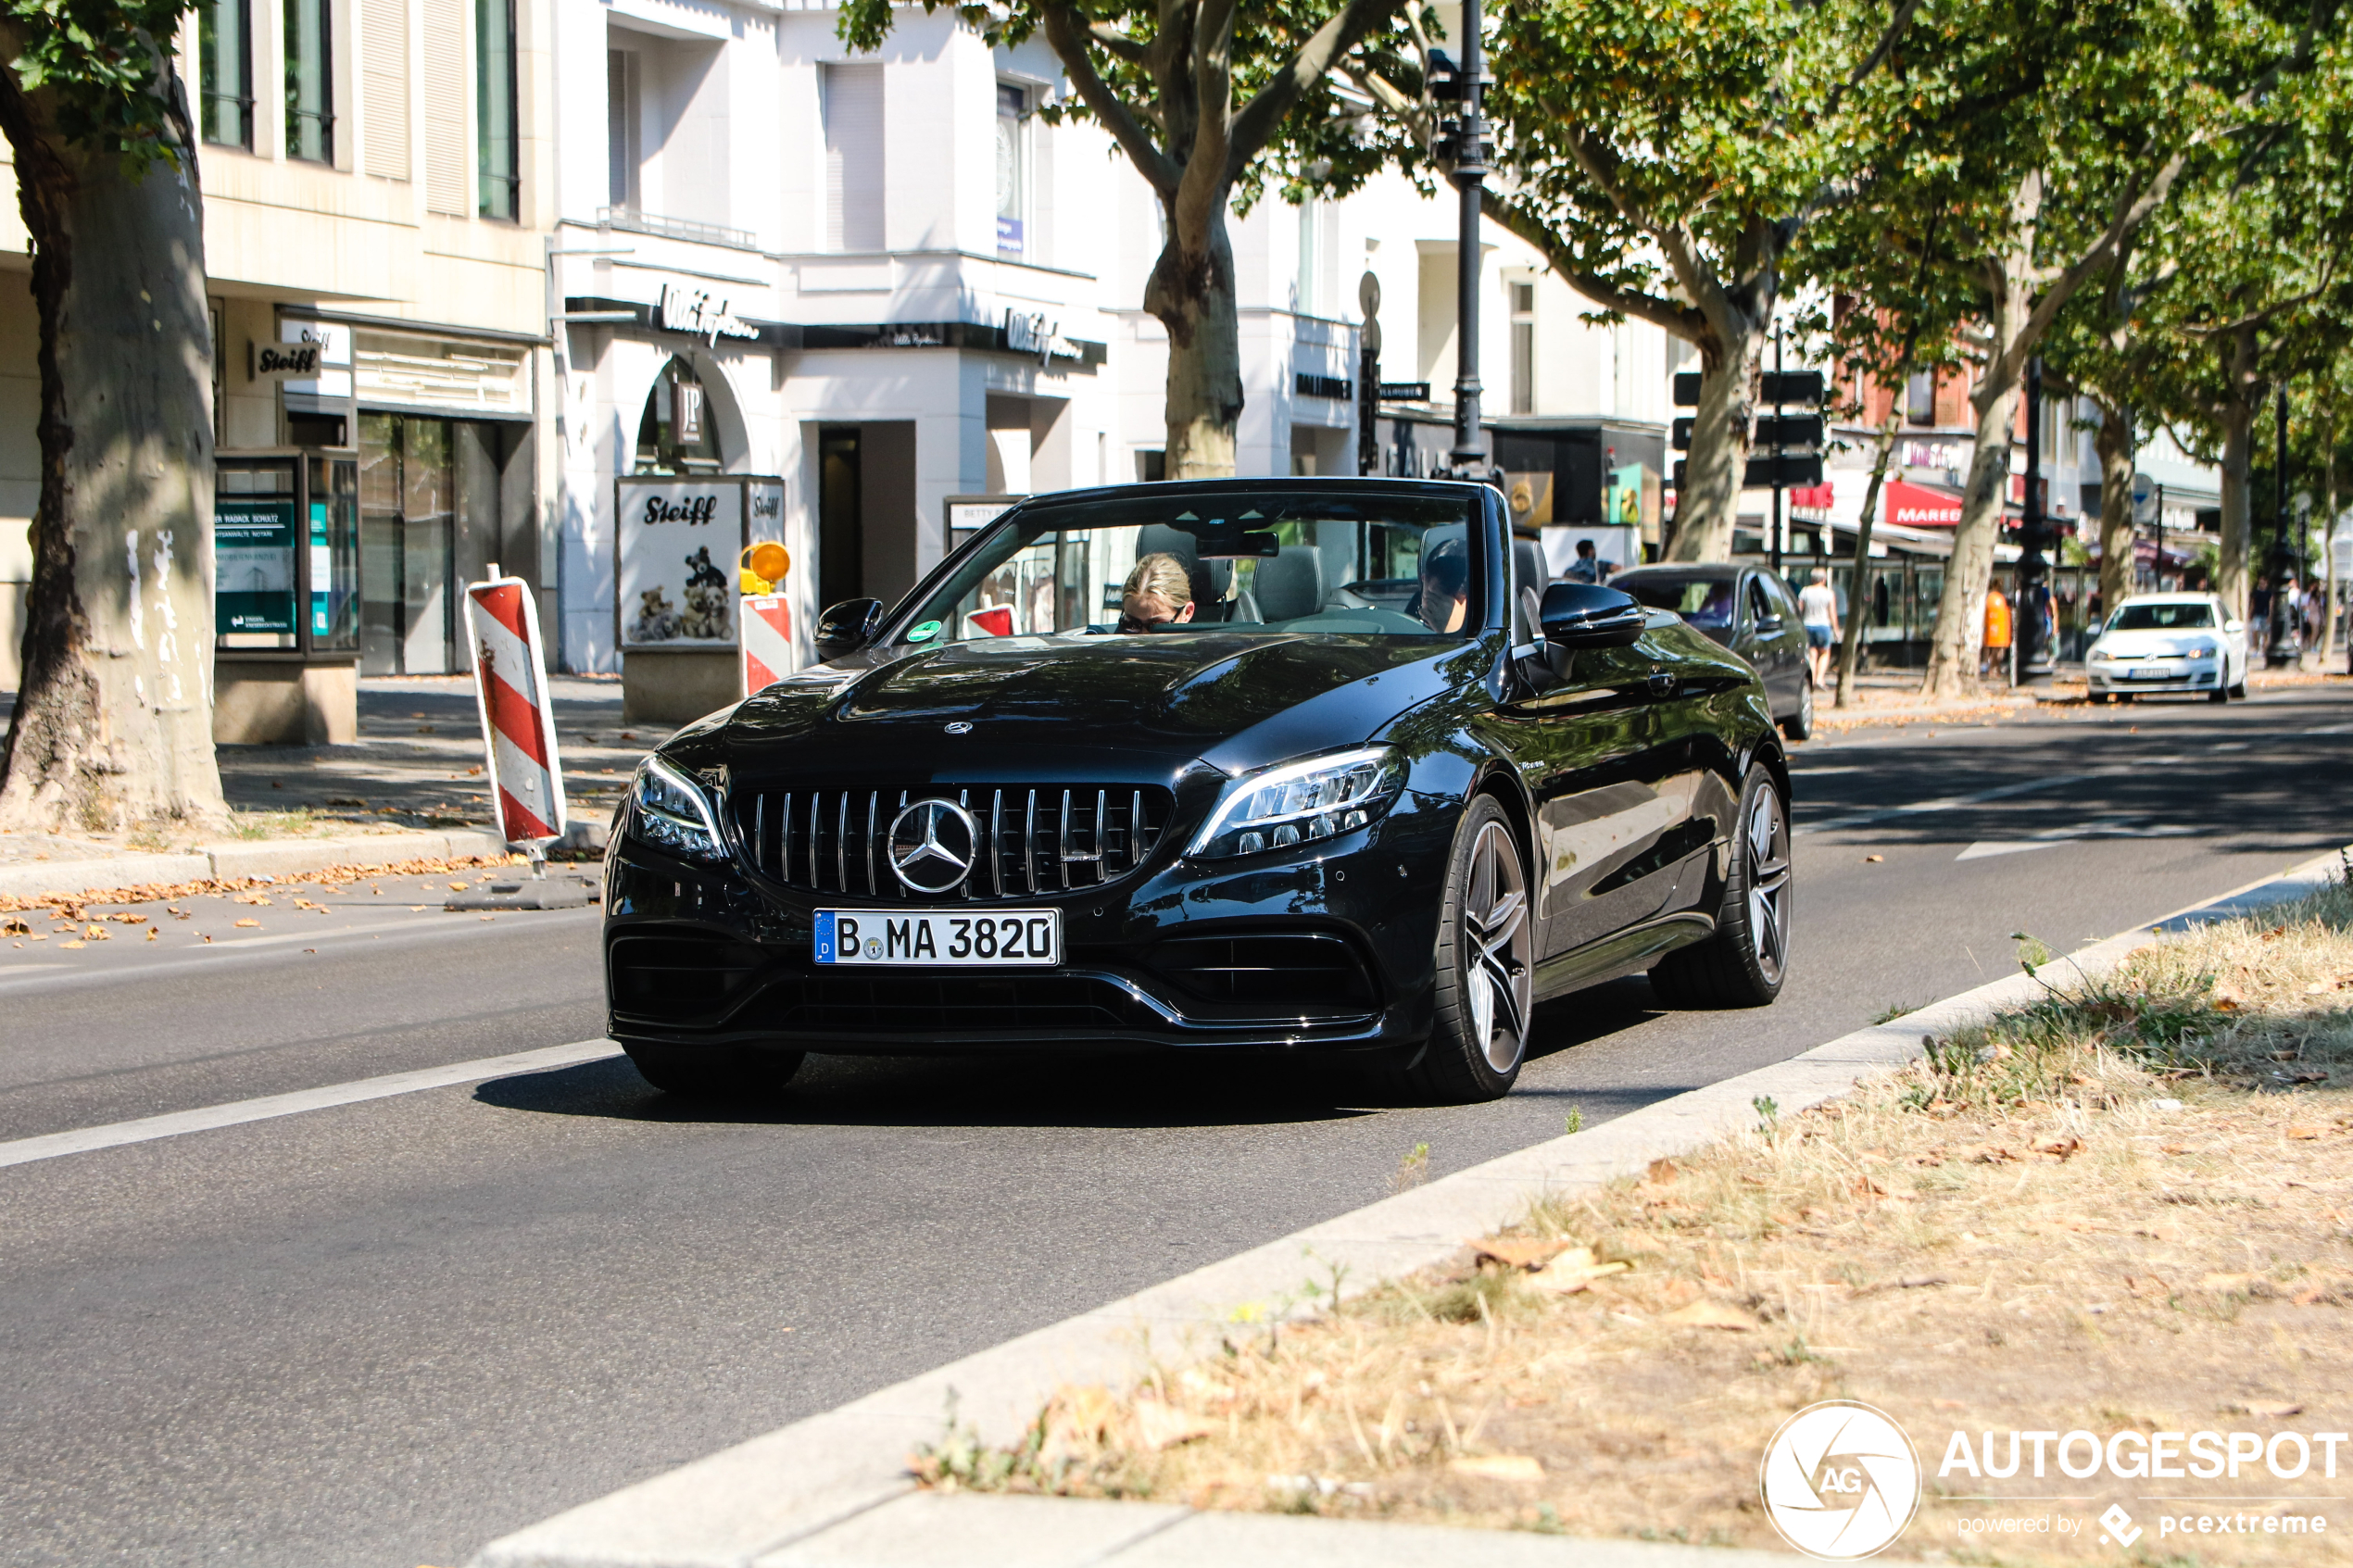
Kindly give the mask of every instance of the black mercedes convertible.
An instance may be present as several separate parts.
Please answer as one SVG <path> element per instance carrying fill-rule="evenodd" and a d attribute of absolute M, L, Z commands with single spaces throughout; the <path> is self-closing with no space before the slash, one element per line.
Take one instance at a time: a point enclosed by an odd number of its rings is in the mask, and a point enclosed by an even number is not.
<path fill-rule="evenodd" d="M 1783 985 L 1791 914 L 1788 769 L 1755 672 L 1677 618 L 1604 586 L 1545 582 L 1537 549 L 1512 539 L 1498 495 L 1469 483 L 1302 479 L 1154 483 L 1039 496 L 1020 504 L 952 554 L 894 608 L 868 599 L 829 608 L 816 629 L 820 663 L 679 731 L 640 766 L 608 850 L 604 942 L 610 1031 L 652 1085 L 680 1095 L 737 1098 L 780 1087 L 808 1054 L 1202 1048 L 1324 1055 L 1373 1067 L 1425 1100 L 1464 1102 L 1505 1095 L 1519 1073 L 1537 1001 L 1640 971 L 1670 1007 L 1769 1004 Z"/>

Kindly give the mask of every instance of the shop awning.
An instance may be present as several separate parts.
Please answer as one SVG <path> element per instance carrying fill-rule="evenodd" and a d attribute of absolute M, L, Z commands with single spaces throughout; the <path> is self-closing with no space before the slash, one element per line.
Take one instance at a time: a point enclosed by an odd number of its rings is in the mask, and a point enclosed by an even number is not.
<path fill-rule="evenodd" d="M 1959 493 L 1902 481 L 1889 481 L 1884 487 L 1881 516 L 1888 521 L 1901 525 L 1954 528 L 1960 522 L 1962 508 Z"/>

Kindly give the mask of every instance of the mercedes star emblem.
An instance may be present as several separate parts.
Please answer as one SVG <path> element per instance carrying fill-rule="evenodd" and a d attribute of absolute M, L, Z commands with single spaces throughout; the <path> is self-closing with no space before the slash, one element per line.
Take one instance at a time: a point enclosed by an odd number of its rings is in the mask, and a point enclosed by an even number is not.
<path fill-rule="evenodd" d="M 969 810 L 954 801 L 931 798 L 910 803 L 893 821 L 886 845 L 890 870 L 905 886 L 916 892 L 930 895 L 944 894 L 963 882 L 971 869 L 979 842 L 978 822 Z"/>
<path fill-rule="evenodd" d="M 953 735 L 961 735 L 970 734 L 975 726 L 969 721 L 958 721 L 948 723 L 945 727 L 945 733 Z"/>

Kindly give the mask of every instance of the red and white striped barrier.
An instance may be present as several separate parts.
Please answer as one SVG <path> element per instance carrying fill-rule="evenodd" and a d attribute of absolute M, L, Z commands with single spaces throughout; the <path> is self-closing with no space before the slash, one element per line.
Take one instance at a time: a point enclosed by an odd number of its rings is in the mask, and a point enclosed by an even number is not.
<path fill-rule="evenodd" d="M 784 595 L 744 596 L 740 619 L 743 690 L 746 696 L 758 692 L 793 671 L 798 663 L 792 643 L 788 601 Z"/>
<path fill-rule="evenodd" d="M 477 692 L 492 791 L 503 836 L 511 844 L 527 844 L 561 837 L 566 829 L 566 804 L 554 717 L 547 688 L 540 634 L 531 586 L 519 577 L 496 577 L 466 588 L 466 616 L 470 641 L 476 653 Z"/>

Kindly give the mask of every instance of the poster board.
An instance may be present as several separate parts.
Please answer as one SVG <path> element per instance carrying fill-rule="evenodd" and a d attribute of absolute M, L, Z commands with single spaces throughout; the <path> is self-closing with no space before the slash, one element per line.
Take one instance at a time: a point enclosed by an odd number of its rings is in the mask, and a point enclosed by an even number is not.
<path fill-rule="evenodd" d="M 616 642 L 623 651 L 734 652 L 739 642 L 737 560 L 752 538 L 781 536 L 784 483 L 775 477 L 646 475 L 616 478 Z M 765 513 L 757 531 L 752 525 L 755 508 Z"/>
<path fill-rule="evenodd" d="M 215 604 L 219 642 L 225 646 L 293 647 L 296 641 L 296 498 L 291 493 L 273 495 L 220 495 L 215 501 Z"/>

